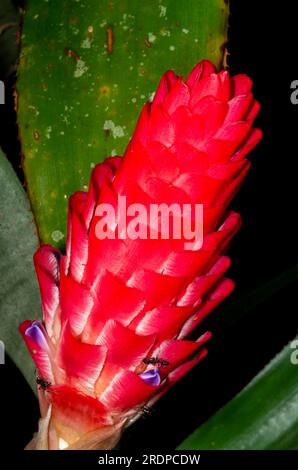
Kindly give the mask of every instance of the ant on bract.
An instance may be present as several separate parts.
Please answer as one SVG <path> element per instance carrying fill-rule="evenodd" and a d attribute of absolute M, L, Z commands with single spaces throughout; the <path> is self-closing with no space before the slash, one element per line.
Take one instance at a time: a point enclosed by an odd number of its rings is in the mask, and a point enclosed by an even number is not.
<path fill-rule="evenodd" d="M 153 411 L 149 406 L 145 405 L 141 407 L 142 417 L 144 419 L 145 419 L 152 416 Z"/>
<path fill-rule="evenodd" d="M 147 358 L 143 359 L 143 363 L 147 365 L 152 364 L 150 365 L 155 365 L 158 367 L 167 366 L 171 364 L 166 360 L 156 357 L 150 357 L 152 358 Z"/>
<path fill-rule="evenodd" d="M 44 390 L 45 390 L 51 386 L 51 383 L 45 379 L 41 377 L 37 376 L 36 381 L 37 384 Z"/>

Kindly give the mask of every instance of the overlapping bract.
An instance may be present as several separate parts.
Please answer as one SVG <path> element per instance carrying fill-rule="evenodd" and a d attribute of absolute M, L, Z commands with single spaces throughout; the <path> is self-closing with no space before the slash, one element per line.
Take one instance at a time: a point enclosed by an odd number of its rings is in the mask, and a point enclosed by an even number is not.
<path fill-rule="evenodd" d="M 195 67 L 185 82 L 170 71 L 163 76 L 152 103 L 147 103 L 142 112 L 134 134 L 123 157 L 109 158 L 93 170 L 89 191 L 75 193 L 69 201 L 68 234 L 65 256 L 50 246 L 42 246 L 35 255 L 35 264 L 41 292 L 44 317 L 44 325 L 39 322 L 23 322 L 21 329 L 40 375 L 52 384 L 44 391 L 39 392 L 43 415 L 51 404 L 50 424 L 52 447 L 59 447 L 59 439 L 70 445 L 96 429 L 119 428 L 139 414 L 143 404 L 151 404 L 206 354 L 204 344 L 210 336 L 209 331 L 193 342 L 186 339 L 205 316 L 233 290 L 233 282 L 224 276 L 231 260 L 224 254 L 231 239 L 240 226 L 240 215 L 225 211 L 251 165 L 245 157 L 261 138 L 261 130 L 251 128 L 259 107 L 251 92 L 252 81 L 242 74 L 231 78 L 226 70 L 216 73 L 211 63 L 203 61 Z M 152 203 L 203 204 L 204 236 L 202 248 L 190 251 L 184 249 L 184 239 L 166 240 L 132 240 L 119 238 L 99 240 L 94 232 L 99 217 L 94 213 L 99 203 L 110 203 L 117 211 L 118 195 L 126 196 L 127 204 L 140 203 L 148 207 Z M 157 370 L 156 366 L 144 364 L 143 358 L 159 357 L 169 363 Z"/>

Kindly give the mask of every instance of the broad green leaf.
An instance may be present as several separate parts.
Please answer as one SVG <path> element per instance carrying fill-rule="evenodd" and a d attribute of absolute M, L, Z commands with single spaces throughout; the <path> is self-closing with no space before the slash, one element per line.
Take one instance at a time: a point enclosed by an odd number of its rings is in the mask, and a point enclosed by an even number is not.
<path fill-rule="evenodd" d="M 1 278 L 0 289 L 0 340 L 4 342 L 5 350 L 18 366 L 34 390 L 34 365 L 18 330 L 19 324 L 26 319 L 37 319 L 40 315 L 41 309 L 38 288 L 32 260 L 33 253 L 37 248 L 37 240 L 35 226 L 32 219 L 32 215 L 27 197 L 10 164 L 4 155 L 0 151 L 0 274 Z"/>
<path fill-rule="evenodd" d="M 65 243 L 66 227 L 66 211 L 68 196 L 76 190 L 87 188 L 92 166 L 109 155 L 122 154 L 131 136 L 142 105 L 151 97 L 162 74 L 169 68 L 184 76 L 201 58 L 208 58 L 217 65 L 221 64 L 226 40 L 228 7 L 225 0 L 48 0 L 28 0 L 23 24 L 22 47 L 17 86 L 19 111 L 18 115 L 24 160 L 24 167 L 31 203 L 36 218 L 41 241 L 62 247 Z"/>
<path fill-rule="evenodd" d="M 220 410 L 182 443 L 178 449 L 223 450 L 268 450 L 279 449 L 298 450 L 298 335 L 295 340 L 286 346 L 279 355 L 274 358 L 264 370 L 257 375 L 244 390 Z"/>

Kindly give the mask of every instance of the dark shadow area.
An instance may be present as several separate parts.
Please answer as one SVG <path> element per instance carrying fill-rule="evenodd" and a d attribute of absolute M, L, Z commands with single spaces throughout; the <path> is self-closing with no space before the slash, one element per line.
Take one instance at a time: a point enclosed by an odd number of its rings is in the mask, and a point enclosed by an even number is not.
<path fill-rule="evenodd" d="M 20 450 L 24 448 L 33 437 L 33 433 L 37 431 L 39 415 L 39 409 L 37 400 L 30 387 L 25 380 L 22 374 L 8 356 L 6 356 L 5 365 L 0 365 L 1 380 L 0 395 L 1 436 L 1 450 Z"/>

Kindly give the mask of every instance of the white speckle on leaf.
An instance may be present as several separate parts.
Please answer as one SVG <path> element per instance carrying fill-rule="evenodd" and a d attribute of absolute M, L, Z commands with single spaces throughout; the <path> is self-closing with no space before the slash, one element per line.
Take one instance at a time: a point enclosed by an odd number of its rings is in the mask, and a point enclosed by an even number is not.
<path fill-rule="evenodd" d="M 163 28 L 160 32 L 161 35 L 165 37 L 165 36 L 170 37 L 171 33 L 170 30 L 164 29 Z"/>
<path fill-rule="evenodd" d="M 95 166 L 95 163 L 93 162 L 90 163 L 90 167 L 92 170 Z"/>
<path fill-rule="evenodd" d="M 64 238 L 64 235 L 60 230 L 56 230 L 52 232 L 51 237 L 54 240 L 52 241 L 58 242 Z"/>
<path fill-rule="evenodd" d="M 35 20 L 39 18 L 39 14 L 35 14 L 37 15 L 34 15 L 33 19 L 34 17 L 34 21 Z"/>
<path fill-rule="evenodd" d="M 171 45 L 169 48 L 170 51 L 175 51 L 175 46 Z"/>
<path fill-rule="evenodd" d="M 131 99 L 132 103 L 136 103 L 137 99 L 134 97 Z"/>
<path fill-rule="evenodd" d="M 183 27 L 182 31 L 184 34 L 188 34 L 189 32 L 189 30 L 184 28 Z"/>
<path fill-rule="evenodd" d="M 143 95 L 142 93 L 140 96 L 141 99 L 144 99 L 145 97 L 144 93 Z"/>
<path fill-rule="evenodd" d="M 28 109 L 33 112 L 35 116 L 38 116 L 40 114 L 36 107 L 32 105 L 28 105 Z"/>
<path fill-rule="evenodd" d="M 50 139 L 52 130 L 52 128 L 53 127 L 49 126 L 46 128 L 46 132 L 45 135 L 47 139 Z"/>
<path fill-rule="evenodd" d="M 167 7 L 163 5 L 159 5 L 160 15 L 158 16 L 163 17 L 167 16 L 166 15 L 167 9 Z"/>
<path fill-rule="evenodd" d="M 111 120 L 107 120 L 104 122 L 103 129 L 109 131 L 110 131 L 114 139 L 115 138 L 119 138 L 124 136 L 125 134 L 123 129 L 124 128 L 119 125 L 115 125 L 115 123 Z"/>
<path fill-rule="evenodd" d="M 70 123 L 68 116 L 64 116 L 63 115 L 62 120 L 67 126 L 71 124 Z"/>
<path fill-rule="evenodd" d="M 154 33 L 150 32 L 148 34 L 148 39 L 150 43 L 154 43 L 156 39 L 156 35 Z"/>
<path fill-rule="evenodd" d="M 74 72 L 74 77 L 77 78 L 81 77 L 86 71 L 87 73 L 88 68 L 83 60 L 79 59 L 76 64 L 76 68 Z"/>
<path fill-rule="evenodd" d="M 104 20 L 100 23 L 100 27 L 103 28 L 105 25 L 106 27 L 107 22 L 108 21 Z"/>
<path fill-rule="evenodd" d="M 65 133 L 64 131 L 61 131 L 60 134 L 61 135 L 63 136 Z"/>
<path fill-rule="evenodd" d="M 116 149 L 112 149 L 111 154 L 111 156 L 116 156 L 117 154 L 117 153 Z"/>
<path fill-rule="evenodd" d="M 81 48 L 87 49 L 91 48 L 91 46 L 92 42 L 90 38 L 89 39 L 88 37 L 84 39 L 81 44 Z"/>

